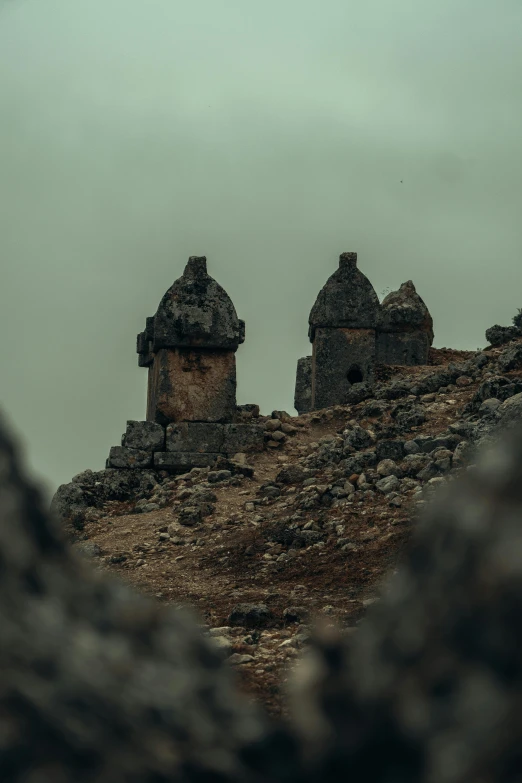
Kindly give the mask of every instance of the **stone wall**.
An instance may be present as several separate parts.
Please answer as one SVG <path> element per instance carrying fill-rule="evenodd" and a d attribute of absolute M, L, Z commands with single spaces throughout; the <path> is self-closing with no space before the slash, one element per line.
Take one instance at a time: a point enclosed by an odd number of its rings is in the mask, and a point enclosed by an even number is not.
<path fill-rule="evenodd" d="M 377 364 L 390 365 L 413 366 L 427 364 L 428 360 L 430 345 L 428 337 L 424 332 L 396 332 L 392 333 L 388 332 L 382 332 L 378 333 L 376 346 L 377 350 L 376 357 Z"/>
<path fill-rule="evenodd" d="M 375 357 L 375 331 L 371 329 L 317 328 L 313 345 L 312 368 L 312 409 L 319 409 L 342 403 L 353 384 L 363 382 L 372 383 L 374 379 Z"/>
<path fill-rule="evenodd" d="M 168 424 L 166 427 L 156 422 L 129 420 L 121 445 L 111 447 L 106 468 L 129 469 L 147 469 L 166 470 L 173 473 L 182 473 L 194 467 L 210 467 L 220 455 L 230 458 L 239 453 L 260 452 L 264 447 L 264 426 L 254 419 L 247 422 L 230 422 L 226 423 L 185 421 Z"/>

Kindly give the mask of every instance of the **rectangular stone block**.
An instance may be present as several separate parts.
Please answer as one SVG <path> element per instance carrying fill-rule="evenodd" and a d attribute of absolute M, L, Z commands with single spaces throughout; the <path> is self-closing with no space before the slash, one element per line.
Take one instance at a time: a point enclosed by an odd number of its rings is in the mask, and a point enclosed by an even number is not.
<path fill-rule="evenodd" d="M 223 456 L 217 453 L 177 452 L 158 452 L 154 454 L 154 467 L 158 470 L 165 470 L 174 473 L 180 473 L 188 471 L 194 467 L 211 467 L 219 456 Z"/>
<path fill-rule="evenodd" d="M 122 446 L 134 449 L 140 449 L 152 452 L 163 450 L 165 446 L 165 431 L 164 427 L 154 422 L 148 421 L 140 421 L 128 420 L 126 432 L 122 437 Z"/>
<path fill-rule="evenodd" d="M 413 332 L 379 333 L 377 340 L 377 363 L 384 364 L 410 366 L 422 365 L 428 363 L 430 343 L 428 336 L 424 331 Z"/>
<path fill-rule="evenodd" d="M 107 467 L 112 468 L 145 468 L 151 466 L 153 459 L 152 452 L 133 448 L 129 448 L 121 446 L 115 446 L 110 449 L 109 457 L 107 463 Z"/>
<path fill-rule="evenodd" d="M 158 351 L 155 355 L 149 378 L 149 404 L 147 418 L 163 424 L 182 421 L 211 422 L 231 421 L 236 412 L 236 372 L 235 355 L 232 351 L 195 349 L 169 349 L 165 348 Z"/>
<path fill-rule="evenodd" d="M 219 423 L 193 422 L 181 422 L 168 425 L 166 433 L 166 451 L 181 452 L 216 453 L 223 451 L 224 431 L 224 425 Z"/>
<path fill-rule="evenodd" d="M 148 367 L 148 368 L 152 366 L 154 357 L 152 353 L 146 354 L 138 354 L 138 366 L 141 367 Z"/>
<path fill-rule="evenodd" d="M 299 415 L 310 411 L 312 406 L 312 356 L 308 356 L 299 359 L 297 365 L 295 390 L 294 401 L 294 406 Z"/>
<path fill-rule="evenodd" d="M 263 450 L 264 440 L 264 429 L 261 424 L 253 423 L 232 423 L 224 425 L 224 434 L 223 451 L 230 455 L 240 452 L 259 452 Z"/>
<path fill-rule="evenodd" d="M 137 335 L 137 353 L 142 354 L 149 353 L 149 340 L 145 332 L 142 332 Z"/>

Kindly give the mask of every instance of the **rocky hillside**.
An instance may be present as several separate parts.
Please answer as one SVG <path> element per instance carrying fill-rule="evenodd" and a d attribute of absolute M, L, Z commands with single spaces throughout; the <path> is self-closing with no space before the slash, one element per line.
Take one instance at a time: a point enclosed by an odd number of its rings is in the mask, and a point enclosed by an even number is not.
<path fill-rule="evenodd" d="M 313 622 L 338 626 L 343 634 L 354 634 L 368 606 L 374 602 L 385 574 L 395 567 L 415 525 L 417 510 L 442 486 L 462 471 L 472 469 L 475 447 L 488 439 L 495 428 L 522 418 L 522 337 L 512 333 L 502 338 L 511 340 L 478 353 L 432 349 L 430 367 L 382 367 L 378 383 L 372 389 L 361 383 L 352 389 L 349 404 L 297 417 L 278 411 L 264 418 L 266 450 L 247 459 L 238 454 L 233 461 L 222 460 L 214 470 L 196 469 L 182 476 L 123 470 L 85 471 L 60 488 L 53 501 L 54 511 L 62 518 L 76 546 L 86 557 L 161 602 L 194 607 L 224 656 L 239 670 L 243 688 L 275 714 L 285 713 L 284 682 L 306 643 Z"/>

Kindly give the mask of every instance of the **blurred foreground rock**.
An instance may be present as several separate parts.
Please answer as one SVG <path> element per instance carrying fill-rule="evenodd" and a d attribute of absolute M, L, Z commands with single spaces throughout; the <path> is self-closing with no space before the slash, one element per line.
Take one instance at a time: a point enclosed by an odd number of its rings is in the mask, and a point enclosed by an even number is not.
<path fill-rule="evenodd" d="M 520 781 L 522 758 L 522 433 L 515 428 L 430 503 L 404 561 L 354 635 L 342 640 L 330 629 L 316 635 L 291 689 L 292 719 L 288 724 L 275 724 L 237 693 L 230 665 L 223 661 L 223 651 L 186 615 L 168 610 L 97 573 L 68 548 L 56 523 L 45 514 L 38 494 L 24 476 L 10 440 L 2 426 L 0 436 L 0 780 L 32 783 L 76 781 L 155 781 L 303 781 L 419 781 L 445 783 Z M 495 422 L 511 426 L 520 421 L 520 401 L 515 394 L 496 409 Z M 394 445 L 381 469 L 393 479 L 401 449 Z M 411 457 L 422 456 L 429 447 L 420 439 Z M 450 442 L 437 444 L 443 461 Z M 81 487 L 89 486 L 89 476 L 82 475 Z M 354 446 L 347 435 L 348 454 Z"/>

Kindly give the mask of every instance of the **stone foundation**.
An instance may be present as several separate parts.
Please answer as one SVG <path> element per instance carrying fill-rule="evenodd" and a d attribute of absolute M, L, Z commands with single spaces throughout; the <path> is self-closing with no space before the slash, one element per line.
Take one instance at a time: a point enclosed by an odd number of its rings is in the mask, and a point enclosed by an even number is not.
<path fill-rule="evenodd" d="M 254 421 L 243 423 L 195 422 L 187 421 L 169 424 L 165 427 L 157 423 L 148 421 L 128 421 L 126 433 L 122 437 L 122 445 L 112 447 L 106 464 L 106 468 L 129 469 L 153 468 L 157 470 L 166 470 L 175 473 L 184 472 L 194 467 L 204 467 L 211 466 L 219 456 L 230 458 L 239 453 L 261 452 L 264 447 L 264 425 Z"/>

